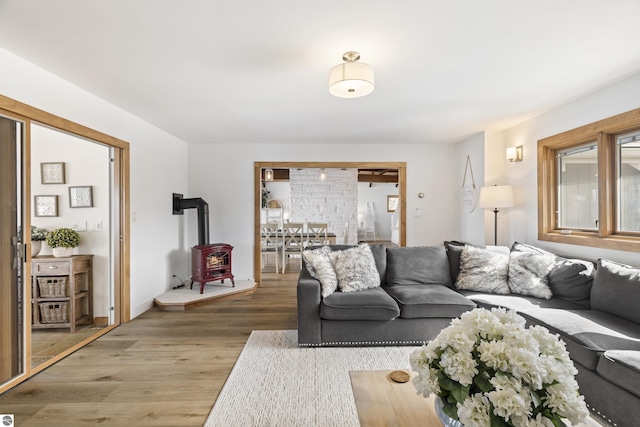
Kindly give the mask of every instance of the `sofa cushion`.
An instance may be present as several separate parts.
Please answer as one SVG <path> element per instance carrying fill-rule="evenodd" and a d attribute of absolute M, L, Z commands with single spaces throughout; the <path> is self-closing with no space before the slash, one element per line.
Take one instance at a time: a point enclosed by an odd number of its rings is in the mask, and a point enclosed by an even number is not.
<path fill-rule="evenodd" d="M 389 285 L 384 288 L 397 302 L 400 307 L 400 318 L 458 317 L 463 313 L 476 307 L 474 303 L 457 292 L 443 285 Z"/>
<path fill-rule="evenodd" d="M 423 246 L 421 247 L 409 247 L 387 248 L 387 284 L 392 285 L 409 285 L 422 284 L 427 285 L 431 284 L 440 285 L 451 286 L 451 278 L 449 268 L 449 263 L 444 246 Z"/>
<path fill-rule="evenodd" d="M 573 360 L 588 369 L 595 370 L 597 366 L 599 357 L 607 350 L 635 350 L 640 351 L 640 329 L 637 324 L 605 312 L 592 310 L 571 310 L 544 308 L 536 308 L 519 311 L 521 315 L 533 323 L 544 326 L 552 332 L 557 333 L 562 337 Z"/>
<path fill-rule="evenodd" d="M 548 281 L 547 277 L 555 262 L 555 256 L 551 255 L 515 251 L 510 253 L 508 271 L 508 282 L 509 288 L 512 293 L 524 295 L 530 295 L 535 297 L 547 299 L 551 298 L 552 294 L 551 290 L 548 285 Z"/>
<path fill-rule="evenodd" d="M 330 258 L 333 265 L 338 282 L 337 285 L 341 292 L 353 292 L 371 288 L 379 287 L 381 283 L 374 257 L 368 244 L 363 243 L 355 247 L 339 251 L 333 251 L 329 253 Z"/>
<path fill-rule="evenodd" d="M 302 255 L 308 270 L 311 276 L 319 281 L 321 285 L 321 293 L 322 297 L 326 297 L 337 290 L 338 280 L 329 255 L 331 249 L 327 246 L 322 246 L 324 247 L 303 251 Z"/>
<path fill-rule="evenodd" d="M 381 287 L 376 288 L 353 292 L 346 293 L 342 292 L 335 292 L 322 300 L 320 308 L 320 318 L 330 320 L 392 320 L 396 318 L 401 314 L 397 304 L 394 299 L 387 294 Z"/>
<path fill-rule="evenodd" d="M 467 244 L 461 254 L 460 262 L 461 270 L 455 284 L 456 288 L 461 289 L 502 294 L 507 294 L 510 292 L 507 279 L 509 259 L 509 255 L 481 248 L 477 248 Z"/>
<path fill-rule="evenodd" d="M 640 325 L 640 310 L 638 310 L 638 301 L 640 301 L 640 268 L 636 268 L 604 259 L 599 259 L 591 292 L 591 309 L 603 311 L 619 316 L 636 323 Z"/>
<path fill-rule="evenodd" d="M 640 397 L 640 351 L 616 350 L 608 350 L 600 358 L 596 370 L 600 376 L 628 391 Z"/>
<path fill-rule="evenodd" d="M 549 287 L 553 296 L 573 302 L 586 308 L 590 308 L 589 302 L 594 270 L 594 266 L 593 262 L 576 259 L 568 259 L 560 256 L 556 256 L 556 261 L 547 278 Z M 533 246 L 518 242 L 514 242 L 511 248 L 511 252 L 527 252 L 544 255 L 555 256 L 554 254 L 543 249 Z"/>
<path fill-rule="evenodd" d="M 486 308 L 500 307 L 513 310 L 519 311 L 538 308 L 551 308 L 571 310 L 577 310 L 584 308 L 569 301 L 557 298 L 546 299 L 542 299 L 531 296 L 519 295 L 509 294 L 511 295 L 503 295 L 461 290 L 460 293 L 474 302 L 479 306 Z"/>

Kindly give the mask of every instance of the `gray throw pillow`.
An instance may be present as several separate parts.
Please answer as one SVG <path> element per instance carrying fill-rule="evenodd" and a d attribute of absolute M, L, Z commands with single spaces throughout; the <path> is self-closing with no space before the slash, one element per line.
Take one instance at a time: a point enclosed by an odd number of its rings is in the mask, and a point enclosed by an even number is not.
<path fill-rule="evenodd" d="M 456 288 L 460 289 L 501 294 L 509 294 L 510 292 L 507 279 L 508 275 L 509 255 L 467 245 L 462 252 L 460 258 L 460 266 L 461 270 L 455 284 Z"/>
<path fill-rule="evenodd" d="M 598 310 L 613 314 L 638 324 L 640 324 L 640 312 L 638 309 L 638 301 L 640 301 L 640 268 L 637 268 L 604 259 L 599 259 L 597 265 L 595 276 L 591 292 L 591 309 Z"/>
<path fill-rule="evenodd" d="M 352 292 L 366 289 L 379 287 L 381 283 L 379 273 L 376 266 L 374 257 L 368 244 L 363 243 L 355 247 L 341 251 L 334 251 L 329 254 L 332 263 L 338 280 L 338 289 L 343 292 Z"/>
<path fill-rule="evenodd" d="M 328 246 L 324 246 L 318 249 L 303 251 L 302 255 L 310 275 L 314 278 L 320 281 L 321 287 L 321 294 L 323 298 L 325 298 L 337 290 L 338 280 L 329 255 L 332 251 Z"/>
<path fill-rule="evenodd" d="M 590 296 L 595 270 L 593 262 L 577 259 L 567 259 L 558 257 L 554 266 L 548 276 L 548 284 L 554 296 L 561 299 L 569 301 L 582 306 L 588 309 L 590 308 Z"/>
<path fill-rule="evenodd" d="M 555 263 L 555 256 L 550 254 L 514 251 L 510 253 L 509 259 L 508 276 L 508 284 L 512 293 L 516 294 L 533 296 L 539 298 L 550 299 L 553 295 L 548 285 L 548 281 L 547 277 Z"/>
<path fill-rule="evenodd" d="M 594 273 L 594 265 L 592 262 L 578 259 L 567 259 L 556 255 L 556 261 L 548 276 L 548 285 L 554 297 L 569 301 L 582 306 L 586 308 L 590 308 L 590 296 Z M 538 254 L 555 255 L 545 250 L 534 246 L 518 242 L 514 242 L 511 248 L 511 252 L 526 252 Z"/>
<path fill-rule="evenodd" d="M 465 245 L 465 243 L 454 241 L 444 241 L 444 244 L 449 262 L 450 270 L 450 274 L 452 283 L 455 283 L 460 272 L 460 257 Z"/>

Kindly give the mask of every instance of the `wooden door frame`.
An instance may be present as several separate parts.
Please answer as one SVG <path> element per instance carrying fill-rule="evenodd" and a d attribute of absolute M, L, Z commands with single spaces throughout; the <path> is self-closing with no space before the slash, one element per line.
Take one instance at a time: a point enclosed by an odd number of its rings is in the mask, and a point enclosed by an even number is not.
<path fill-rule="evenodd" d="M 94 142 L 113 148 L 114 175 L 113 186 L 116 196 L 114 200 L 114 219 L 113 226 L 117 237 L 114 243 L 114 295 L 115 305 L 114 324 L 66 350 L 55 357 L 31 369 L 31 303 L 31 285 L 24 285 L 25 293 L 23 312 L 25 344 L 24 358 L 26 362 L 23 374 L 6 383 L 0 385 L 0 393 L 29 378 L 119 325 L 130 321 L 130 228 L 129 219 L 130 205 L 129 201 L 130 193 L 130 154 L 129 143 L 98 131 L 4 96 L 0 94 L 0 114 L 24 123 L 24 147 L 25 153 L 23 158 L 24 170 L 24 230 L 29 230 L 31 223 L 30 154 L 31 138 L 31 124 L 35 123 Z M 25 233 L 24 239 L 26 258 L 23 265 L 25 271 L 31 271 L 31 243 L 29 234 Z"/>
<path fill-rule="evenodd" d="M 255 280 L 259 285 L 261 284 L 260 241 L 260 226 L 262 177 L 262 169 L 267 168 L 275 169 L 292 168 L 324 168 L 328 169 L 332 168 L 371 169 L 398 169 L 398 189 L 400 212 L 399 245 L 406 246 L 406 172 L 407 166 L 406 162 L 292 162 L 256 161 L 254 164 L 254 274 Z"/>

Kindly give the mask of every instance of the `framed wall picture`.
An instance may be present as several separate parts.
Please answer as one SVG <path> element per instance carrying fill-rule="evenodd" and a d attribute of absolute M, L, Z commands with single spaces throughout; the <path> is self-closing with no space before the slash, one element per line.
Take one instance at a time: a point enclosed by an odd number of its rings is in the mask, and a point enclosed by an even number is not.
<path fill-rule="evenodd" d="M 57 195 L 34 195 L 34 212 L 36 217 L 58 217 L 58 212 Z"/>
<path fill-rule="evenodd" d="M 92 192 L 92 186 L 69 186 L 69 203 L 71 208 L 93 207 Z"/>
<path fill-rule="evenodd" d="M 63 162 L 54 162 L 52 163 L 41 163 L 41 184 L 65 184 L 65 167 Z"/>
<path fill-rule="evenodd" d="M 398 206 L 399 199 L 399 195 L 388 195 L 387 198 L 387 212 L 395 212 Z"/>

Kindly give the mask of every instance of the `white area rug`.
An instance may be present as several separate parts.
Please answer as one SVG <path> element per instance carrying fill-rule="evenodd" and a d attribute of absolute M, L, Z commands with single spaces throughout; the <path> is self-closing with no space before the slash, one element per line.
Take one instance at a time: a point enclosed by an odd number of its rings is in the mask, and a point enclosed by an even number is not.
<path fill-rule="evenodd" d="M 409 369 L 409 354 L 417 347 L 303 348 L 297 347 L 297 330 L 280 331 L 253 331 L 238 359 L 216 402 L 205 424 L 206 427 L 237 426 L 321 426 L 358 427 L 359 423 L 349 376 L 350 370 Z"/>

